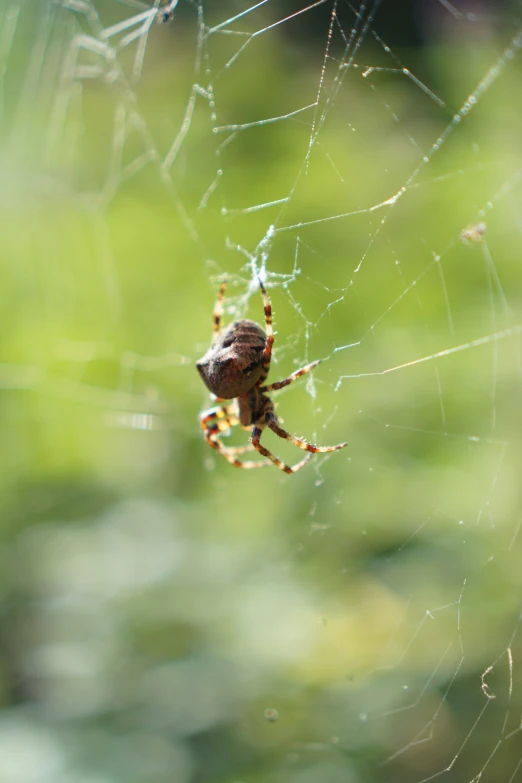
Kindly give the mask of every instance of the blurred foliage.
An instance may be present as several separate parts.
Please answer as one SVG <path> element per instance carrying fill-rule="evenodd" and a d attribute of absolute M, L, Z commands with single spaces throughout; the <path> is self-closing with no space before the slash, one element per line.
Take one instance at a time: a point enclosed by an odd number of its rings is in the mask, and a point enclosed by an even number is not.
<path fill-rule="evenodd" d="M 326 44 L 301 47 L 290 22 L 254 39 L 228 68 L 238 36 L 209 36 L 198 72 L 196 9 L 183 3 L 173 25 L 150 28 L 142 77 L 132 81 L 134 47 L 126 48 L 105 78 L 74 80 L 68 41 L 136 14 L 132 3 L 98 2 L 99 19 L 44 1 L 37 14 L 28 3 L 3 7 L 3 43 L 18 16 L 4 78 L 0 168 L 0 257 L 2 261 L 1 468 L 0 781 L 4 783 L 317 783 L 418 782 L 439 774 L 449 781 L 511 781 L 520 762 L 521 669 L 521 511 L 520 300 L 520 60 L 509 61 L 469 116 L 446 133 L 454 114 L 501 56 L 510 32 L 439 41 L 437 45 L 394 53 L 446 103 L 442 107 L 403 72 L 368 71 L 391 62 L 369 33 L 336 94 L 330 68 L 343 54 L 343 37 L 333 35 L 323 90 L 331 104 L 303 174 L 314 111 L 242 130 L 220 128 L 280 117 L 315 102 Z M 230 278 L 226 314 L 262 319 L 262 307 L 248 260 L 274 220 L 277 227 L 266 265 L 277 330 L 273 380 L 320 356 L 327 359 L 313 375 L 280 394 L 278 410 L 289 430 L 324 444 L 349 439 L 348 450 L 319 459 L 291 478 L 273 469 L 239 472 L 207 452 L 196 417 L 209 400 L 193 365 L 209 344 L 218 279 Z M 463 243 L 459 234 L 486 208 L 487 241 Z M 267 434 L 265 443 L 284 459 L 296 460 L 294 448 Z M 162 164 L 188 115 L 185 134 L 169 171 Z M 385 370 L 458 346 L 463 350 L 384 374 Z M 473 347 L 472 342 L 514 327 L 514 334 Z M 266 26 L 279 17 L 271 4 L 259 11 Z M 244 210 L 289 196 L 287 207 Z M 86 51 L 81 65 L 99 68 L 100 55 Z M 223 20 L 222 10 L 209 7 L 208 26 Z M 259 16 L 242 19 L 242 30 L 255 31 Z M 395 204 L 372 210 L 404 188 Z"/>

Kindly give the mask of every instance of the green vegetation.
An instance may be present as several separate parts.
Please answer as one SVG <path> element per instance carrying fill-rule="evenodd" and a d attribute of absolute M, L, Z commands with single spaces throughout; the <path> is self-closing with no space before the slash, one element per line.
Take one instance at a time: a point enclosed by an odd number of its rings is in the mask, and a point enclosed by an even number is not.
<path fill-rule="evenodd" d="M 310 53 L 285 36 L 291 25 L 256 38 L 228 70 L 223 66 L 238 48 L 237 36 L 212 36 L 200 71 L 194 76 L 196 24 L 151 28 L 141 80 L 131 82 L 133 48 L 123 50 L 115 78 L 70 81 L 64 77 L 72 11 L 43 2 L 41 15 L 22 10 L 5 72 L 0 161 L 0 257 L 2 261 L 0 400 L 1 605 L 0 650 L 0 778 L 8 783 L 369 783 L 417 783 L 449 768 L 444 781 L 511 780 L 520 757 L 521 671 L 521 515 L 520 214 L 521 59 L 509 61 L 466 117 L 448 132 L 454 114 L 499 59 L 508 37 L 394 53 L 447 105 L 440 106 L 406 75 L 347 69 L 341 89 L 334 93 L 339 41 L 333 46 L 319 105 L 328 110 L 305 169 L 314 110 L 269 124 L 213 133 L 214 129 L 280 117 L 315 102 L 324 54 L 323 43 Z M 280 394 L 278 410 L 289 430 L 321 444 L 349 440 L 347 450 L 314 461 L 293 477 L 273 469 L 239 472 L 217 458 L 203 442 L 197 416 L 210 403 L 193 364 L 208 348 L 217 283 L 225 273 L 230 280 L 227 313 L 262 320 L 262 305 L 248 260 L 272 223 L 277 225 L 266 266 L 277 332 L 273 381 L 316 358 L 326 358 L 309 384 L 305 378 Z M 195 78 L 201 88 L 176 158 L 168 170 L 162 164 L 184 122 Z M 356 63 L 390 66 L 383 49 L 368 35 Z M 464 243 L 460 232 L 481 218 L 487 223 L 485 240 Z M 296 449 L 267 433 L 265 442 L 283 459 L 297 461 Z M 119 4 L 106 5 L 107 26 L 122 18 Z M 245 210 L 290 196 L 287 206 Z M 83 52 L 81 65 L 99 65 L 96 54 Z M 212 80 L 215 107 L 202 94 Z M 86 34 L 88 23 L 77 13 L 74 24 Z M 45 40 L 38 77 L 35 50 Z M 245 443 L 249 434 L 239 431 L 230 442 Z"/>

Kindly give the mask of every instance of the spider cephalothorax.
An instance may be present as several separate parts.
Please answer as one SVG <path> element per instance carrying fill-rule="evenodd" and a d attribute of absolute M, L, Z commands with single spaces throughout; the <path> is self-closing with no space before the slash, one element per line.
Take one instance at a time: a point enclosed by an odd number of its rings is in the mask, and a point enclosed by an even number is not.
<path fill-rule="evenodd" d="M 206 386 L 219 401 L 234 400 L 230 404 L 219 405 L 201 414 L 200 421 L 207 442 L 235 466 L 241 468 L 263 467 L 272 463 L 285 472 L 294 473 L 306 464 L 312 453 L 323 453 L 341 449 L 349 444 L 343 443 L 333 446 L 316 446 L 292 435 L 279 426 L 272 401 L 266 393 L 283 388 L 318 365 L 320 361 L 315 361 L 296 371 L 285 379 L 269 385 L 262 385 L 268 374 L 274 340 L 270 300 L 260 279 L 259 281 L 264 307 L 266 332 L 254 321 L 244 319 L 235 321 L 221 332 L 221 321 L 226 282 L 222 283 L 214 311 L 214 336 L 211 346 L 205 355 L 197 362 L 196 366 Z M 266 425 L 277 435 L 309 453 L 296 465 L 290 466 L 281 461 L 260 443 L 261 432 Z M 237 424 L 251 431 L 251 442 L 247 447 L 225 447 L 220 437 Z M 240 461 L 237 456 L 251 450 L 256 450 L 271 461 Z"/>

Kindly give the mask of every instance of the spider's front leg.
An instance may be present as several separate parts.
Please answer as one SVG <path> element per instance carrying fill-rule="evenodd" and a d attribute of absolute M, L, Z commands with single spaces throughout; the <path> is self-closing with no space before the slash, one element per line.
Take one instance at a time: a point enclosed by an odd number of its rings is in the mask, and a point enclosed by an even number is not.
<path fill-rule="evenodd" d="M 262 358 L 263 367 L 263 371 L 259 381 L 261 384 L 263 380 L 265 380 L 269 372 L 272 354 L 272 350 L 274 342 L 274 338 L 272 318 L 272 310 L 270 300 L 263 284 L 260 278 L 258 278 L 264 306 L 266 337 L 265 345 Z"/>
<path fill-rule="evenodd" d="M 212 344 L 215 343 L 221 330 L 221 322 L 223 314 L 223 301 L 227 283 L 226 279 L 224 279 L 221 284 L 214 308 L 213 315 L 213 335 Z"/>
<path fill-rule="evenodd" d="M 200 416 L 200 425 L 204 432 L 205 439 L 209 445 L 219 453 L 231 464 L 239 468 L 248 469 L 262 467 L 270 463 L 258 461 L 239 461 L 236 456 L 255 449 L 252 444 L 246 446 L 230 447 L 225 446 L 221 440 L 220 435 L 228 432 L 233 426 L 237 426 L 240 422 L 237 416 L 236 409 L 234 404 L 229 405 L 217 406 L 203 412 Z"/>

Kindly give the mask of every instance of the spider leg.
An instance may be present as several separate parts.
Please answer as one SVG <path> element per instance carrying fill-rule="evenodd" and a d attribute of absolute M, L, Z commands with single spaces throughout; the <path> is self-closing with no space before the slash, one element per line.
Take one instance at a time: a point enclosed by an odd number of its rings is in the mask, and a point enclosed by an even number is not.
<path fill-rule="evenodd" d="M 260 278 L 258 278 L 264 305 L 265 322 L 266 332 L 266 340 L 262 358 L 263 366 L 263 372 L 258 382 L 262 382 L 267 376 L 269 371 L 274 340 L 272 320 L 272 311 L 270 301 L 265 288 Z"/>
<path fill-rule="evenodd" d="M 200 424 L 204 432 L 205 439 L 210 446 L 219 453 L 231 464 L 238 468 L 249 469 L 268 466 L 272 463 L 257 461 L 241 461 L 237 459 L 237 455 L 253 450 L 253 444 L 248 444 L 247 446 L 229 447 L 224 445 L 221 440 L 220 434 L 228 432 L 233 427 L 240 423 L 236 413 L 236 409 L 234 404 L 223 406 L 218 406 L 203 412 L 200 417 Z"/>
<path fill-rule="evenodd" d="M 311 457 L 311 454 L 307 454 L 300 462 L 292 466 L 289 466 L 278 458 L 267 449 L 261 445 L 260 440 L 262 429 L 258 426 L 253 426 L 251 443 L 259 453 L 268 458 L 271 462 L 259 464 L 274 464 L 281 470 L 289 474 L 297 472 L 300 469 L 308 462 Z"/>
<path fill-rule="evenodd" d="M 214 308 L 213 315 L 213 337 L 212 344 L 214 344 L 221 329 L 221 321 L 223 313 L 223 301 L 227 282 L 226 278 L 222 283 L 220 287 Z"/>
<path fill-rule="evenodd" d="M 347 442 L 342 443 L 332 446 L 320 446 L 308 443 L 303 439 L 297 437 L 291 434 L 279 426 L 273 412 L 270 409 L 265 412 L 265 420 L 268 427 L 278 436 L 291 442 L 300 449 L 313 453 L 325 453 L 339 450 L 347 446 Z"/>
<path fill-rule="evenodd" d="M 234 403 L 227 405 L 219 405 L 202 412 L 199 417 L 201 428 L 204 430 L 210 429 L 214 432 L 220 433 L 229 430 L 230 428 L 239 424 L 239 420 Z"/>
<path fill-rule="evenodd" d="M 317 366 L 322 360 L 316 360 L 292 373 L 292 374 L 285 379 L 265 386 L 262 386 L 260 390 L 262 393 L 274 391 L 278 390 L 290 384 L 297 379 Z"/>
<path fill-rule="evenodd" d="M 255 451 L 254 446 L 250 443 L 246 444 L 248 445 L 242 446 L 238 446 L 226 447 L 224 446 L 220 449 L 221 453 L 227 453 L 232 455 L 243 454 L 249 452 Z M 260 464 L 265 464 L 264 462 Z"/>

